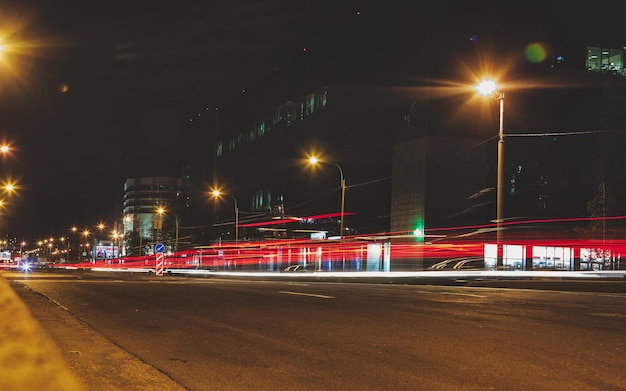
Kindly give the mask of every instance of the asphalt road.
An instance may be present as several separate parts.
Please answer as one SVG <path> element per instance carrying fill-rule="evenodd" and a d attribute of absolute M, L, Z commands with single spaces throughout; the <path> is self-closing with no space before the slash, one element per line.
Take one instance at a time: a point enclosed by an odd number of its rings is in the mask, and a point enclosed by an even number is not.
<path fill-rule="evenodd" d="M 626 293 L 607 282 L 607 291 L 588 289 L 550 290 L 395 284 L 340 283 L 336 282 L 210 278 L 160 277 L 137 274 L 106 274 L 58 271 L 51 273 L 2 273 L 56 341 L 77 375 L 92 389 L 293 390 L 626 390 Z"/>

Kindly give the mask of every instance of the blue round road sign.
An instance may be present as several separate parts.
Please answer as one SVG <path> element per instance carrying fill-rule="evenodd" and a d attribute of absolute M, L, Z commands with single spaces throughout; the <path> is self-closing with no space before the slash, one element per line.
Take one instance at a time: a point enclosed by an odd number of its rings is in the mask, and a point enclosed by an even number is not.
<path fill-rule="evenodd" d="M 155 245 L 155 251 L 159 253 L 163 253 L 165 248 L 164 245 L 165 244 L 159 243 Z"/>

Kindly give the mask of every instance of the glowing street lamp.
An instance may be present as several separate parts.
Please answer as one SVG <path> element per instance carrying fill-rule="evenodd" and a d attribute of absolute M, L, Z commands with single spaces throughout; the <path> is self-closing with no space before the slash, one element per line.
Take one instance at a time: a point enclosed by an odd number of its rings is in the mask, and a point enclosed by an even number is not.
<path fill-rule="evenodd" d="M 79 255 L 78 254 L 80 245 L 79 247 L 79 245 L 80 239 L 78 238 L 76 243 L 76 247 L 73 251 L 77 254 L 71 258 L 75 258 L 77 262 L 79 259 Z M 78 229 L 76 226 L 72 226 L 70 229 L 73 234 L 76 235 L 78 231 Z M 68 255 L 68 260 L 70 257 L 68 253 Z M 70 237 L 71 239 L 71 236 Z M 70 241 L 71 243 L 71 240 Z"/>
<path fill-rule="evenodd" d="M 3 190 L 4 188 L 5 192 L 10 193 L 14 192 L 16 189 L 16 185 L 12 182 L 5 182 L 3 185 Z"/>
<path fill-rule="evenodd" d="M 341 197 L 340 223 L 340 239 L 343 239 L 344 233 L 344 215 L 345 195 L 346 185 L 344 176 L 342 168 L 337 164 L 330 162 L 321 161 L 314 157 L 309 157 L 309 163 L 314 166 L 318 164 L 329 164 L 335 166 L 339 171 L 340 175 Z"/>
<path fill-rule="evenodd" d="M 504 110 L 504 92 L 498 90 L 499 87 L 495 81 L 491 79 L 485 79 L 479 83 L 476 87 L 479 94 L 485 96 L 491 96 L 496 93 L 499 101 L 499 134 L 497 164 L 497 189 L 496 212 L 496 230 L 498 251 L 497 260 L 497 266 L 502 266 L 502 254 L 501 250 L 502 240 L 502 234 L 501 230 L 502 226 L 504 205 L 504 128 L 503 124 Z"/>
<path fill-rule="evenodd" d="M 230 194 L 224 193 L 217 189 L 213 189 L 211 193 L 214 198 L 218 198 L 223 195 L 229 196 L 233 199 L 234 203 L 235 219 L 235 241 L 236 245 L 238 243 L 239 233 L 239 214 L 238 203 L 236 198 Z"/>
<path fill-rule="evenodd" d="M 89 246 L 88 239 L 91 233 L 90 232 L 88 229 L 84 229 L 81 233 L 85 241 L 85 250 Z"/>
<path fill-rule="evenodd" d="M 112 246 L 111 258 L 115 258 L 115 244 L 119 241 L 117 240 L 121 240 L 122 234 L 120 234 L 117 230 L 113 230 L 112 233 L 112 237 L 111 248 Z M 118 250 L 118 259 L 119 257 L 119 248 Z"/>
<path fill-rule="evenodd" d="M 179 219 L 178 215 L 174 213 L 175 223 L 175 239 L 174 252 L 176 252 L 178 248 L 179 234 Z M 168 211 L 163 207 L 158 207 L 156 211 L 156 212 L 159 216 L 161 226 L 162 224 L 162 220 L 164 215 L 168 213 Z M 159 227 L 160 230 L 163 227 Z"/>
<path fill-rule="evenodd" d="M 155 212 L 158 217 L 156 222 L 157 236 L 156 241 L 158 242 L 160 239 L 162 226 L 163 216 L 165 212 L 165 208 L 159 205 L 155 211 Z"/>
<path fill-rule="evenodd" d="M 52 251 L 53 243 L 51 242 L 47 244 L 48 248 L 49 258 L 48 257 L 48 262 L 52 262 Z"/>

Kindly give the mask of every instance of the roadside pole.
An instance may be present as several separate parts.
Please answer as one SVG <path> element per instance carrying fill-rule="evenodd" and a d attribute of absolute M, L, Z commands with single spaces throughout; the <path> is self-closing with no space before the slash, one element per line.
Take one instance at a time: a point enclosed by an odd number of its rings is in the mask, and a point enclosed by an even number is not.
<path fill-rule="evenodd" d="M 156 268 L 155 272 L 157 276 L 163 276 L 164 254 L 163 255 L 164 249 L 164 245 L 161 243 L 159 243 L 155 245 L 156 258 Z"/>

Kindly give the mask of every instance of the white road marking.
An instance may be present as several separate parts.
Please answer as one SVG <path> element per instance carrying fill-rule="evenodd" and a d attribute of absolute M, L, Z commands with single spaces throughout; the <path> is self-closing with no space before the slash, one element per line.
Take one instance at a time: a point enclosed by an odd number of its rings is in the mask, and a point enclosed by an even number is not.
<path fill-rule="evenodd" d="M 465 296 L 473 297 L 482 298 L 488 297 L 489 296 L 473 294 L 463 293 L 446 292 L 442 292 L 439 294 L 446 295 Z"/>
<path fill-rule="evenodd" d="M 294 295 L 305 296 L 320 298 L 327 299 L 332 299 L 336 298 L 334 296 L 330 296 L 317 294 L 312 294 L 299 292 L 287 291 L 279 291 L 279 293 L 284 294 Z"/>

